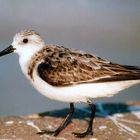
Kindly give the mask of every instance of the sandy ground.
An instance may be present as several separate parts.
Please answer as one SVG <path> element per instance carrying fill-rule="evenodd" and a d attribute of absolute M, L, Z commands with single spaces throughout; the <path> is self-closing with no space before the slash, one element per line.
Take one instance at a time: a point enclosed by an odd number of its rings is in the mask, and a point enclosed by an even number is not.
<path fill-rule="evenodd" d="M 75 113 L 73 119 L 69 125 L 61 132 L 59 136 L 55 137 L 48 135 L 38 135 L 37 132 L 44 128 L 49 129 L 53 129 L 57 128 L 63 119 L 66 114 L 68 110 L 68 109 L 59 110 L 50 112 L 47 112 L 39 114 L 35 114 L 28 116 L 21 116 L 23 117 L 15 116 L 10 116 L 0 117 L 0 140 L 73 140 L 78 139 L 80 138 L 75 138 L 72 132 L 80 132 L 84 131 L 87 126 L 87 122 L 90 111 L 88 108 L 77 108 Z M 92 136 L 88 136 L 85 138 L 81 138 L 84 140 L 140 140 L 140 105 L 139 101 L 134 103 L 124 104 L 109 104 L 111 103 L 101 104 L 99 103 L 96 105 L 97 107 L 96 117 L 94 121 L 94 128 L 93 126 L 94 135 Z"/>

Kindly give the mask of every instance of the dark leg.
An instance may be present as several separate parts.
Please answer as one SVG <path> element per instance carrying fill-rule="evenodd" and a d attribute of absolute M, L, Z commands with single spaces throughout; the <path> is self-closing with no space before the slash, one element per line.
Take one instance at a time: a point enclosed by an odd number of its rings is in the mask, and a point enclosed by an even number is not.
<path fill-rule="evenodd" d="M 90 105 L 91 110 L 91 114 L 90 119 L 88 125 L 88 127 L 85 132 L 81 133 L 77 133 L 73 132 L 73 134 L 77 137 L 81 138 L 86 136 L 89 135 L 93 135 L 92 127 L 93 125 L 93 120 L 95 116 L 96 108 L 96 106 L 90 102 L 88 102 L 89 107 Z"/>
<path fill-rule="evenodd" d="M 68 125 L 72 116 L 74 112 L 74 104 L 72 103 L 70 103 L 70 108 L 69 112 L 66 117 L 62 122 L 61 124 L 56 130 L 52 131 L 46 130 L 41 130 L 43 131 L 36 133 L 38 134 L 42 134 L 40 135 L 45 134 L 50 134 L 56 136 Z"/>

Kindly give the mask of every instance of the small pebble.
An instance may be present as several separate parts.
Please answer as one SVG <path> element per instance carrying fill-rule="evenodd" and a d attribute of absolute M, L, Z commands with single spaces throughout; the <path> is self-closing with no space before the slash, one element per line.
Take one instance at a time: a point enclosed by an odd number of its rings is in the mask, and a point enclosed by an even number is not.
<path fill-rule="evenodd" d="M 103 130 L 101 129 L 106 129 L 108 127 L 104 125 L 100 125 L 102 126 L 99 126 L 99 129 Z"/>
<path fill-rule="evenodd" d="M 7 125 L 11 125 L 15 122 L 13 121 L 8 121 L 4 123 Z"/>

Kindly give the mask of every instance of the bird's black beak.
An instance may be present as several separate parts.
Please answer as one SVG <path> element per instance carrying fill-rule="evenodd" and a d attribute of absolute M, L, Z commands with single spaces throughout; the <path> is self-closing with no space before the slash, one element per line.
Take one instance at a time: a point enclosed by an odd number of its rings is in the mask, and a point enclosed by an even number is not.
<path fill-rule="evenodd" d="M 0 52 L 0 57 L 7 54 L 14 52 L 15 48 L 14 49 L 12 45 L 9 46 L 9 47 Z"/>

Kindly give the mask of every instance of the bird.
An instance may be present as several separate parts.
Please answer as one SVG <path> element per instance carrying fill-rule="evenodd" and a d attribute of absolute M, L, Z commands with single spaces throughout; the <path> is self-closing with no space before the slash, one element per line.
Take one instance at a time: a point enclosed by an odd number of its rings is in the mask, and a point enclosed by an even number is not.
<path fill-rule="evenodd" d="M 134 85 L 140 83 L 140 67 L 134 66 L 124 65 L 112 62 L 97 56 L 92 53 L 86 53 L 86 52 L 71 48 L 68 48 L 60 45 L 46 44 L 40 34 L 32 30 L 22 30 L 14 36 L 12 44 L 7 48 L 0 52 L 0 57 L 7 54 L 13 53 L 17 53 L 19 56 L 19 62 L 21 69 L 23 73 L 30 82 L 35 89 L 43 95 L 51 99 L 63 102 L 69 103 L 70 107 L 69 112 L 58 128 L 55 130 L 42 130 L 36 134 L 44 135 L 42 134 L 48 134 L 56 136 L 68 125 L 72 117 L 75 110 L 74 104 L 78 102 L 83 102 L 89 105 L 91 112 L 90 118 L 87 127 L 84 132 L 79 133 L 77 132 L 73 132 L 74 135 L 81 138 L 89 135 L 93 135 L 93 121 L 95 117 L 96 105 L 91 101 L 94 99 L 104 97 L 110 97 L 129 87 Z"/>

